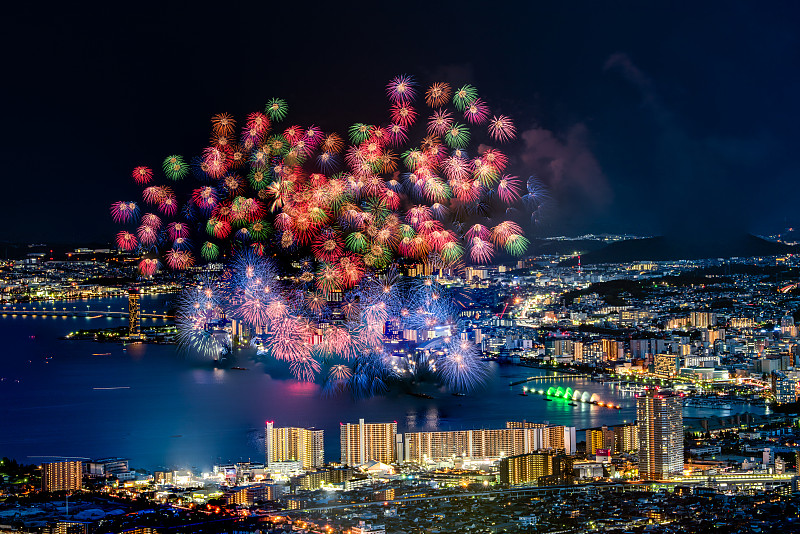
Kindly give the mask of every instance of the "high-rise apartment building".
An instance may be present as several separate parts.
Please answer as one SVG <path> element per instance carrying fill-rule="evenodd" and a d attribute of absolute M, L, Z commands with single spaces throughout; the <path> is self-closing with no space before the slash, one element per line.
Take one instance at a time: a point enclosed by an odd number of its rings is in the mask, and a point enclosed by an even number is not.
<path fill-rule="evenodd" d="M 62 461 L 43 464 L 42 469 L 42 487 L 45 492 L 72 491 L 80 490 L 82 486 L 83 463 L 80 461 Z"/>
<path fill-rule="evenodd" d="M 613 452 L 615 449 L 615 436 L 614 429 L 610 429 L 606 426 L 604 426 L 599 429 L 590 429 L 586 431 L 586 453 L 589 455 L 595 455 L 598 449 L 607 449 Z"/>
<path fill-rule="evenodd" d="M 129 336 L 138 336 L 140 333 L 140 294 L 138 288 L 133 288 L 128 291 L 129 319 Z"/>
<path fill-rule="evenodd" d="M 569 484 L 573 482 L 573 462 L 571 457 L 565 455 L 545 452 L 539 452 L 503 458 L 500 463 L 499 469 L 500 483 L 511 485 L 531 484 L 544 485 Z"/>
<path fill-rule="evenodd" d="M 289 462 L 293 461 L 300 462 L 303 469 L 314 469 L 322 466 L 324 462 L 324 431 L 319 429 L 291 427 L 275 428 L 274 422 L 270 421 L 265 423 L 265 461 L 267 469 L 276 462 Z"/>
<path fill-rule="evenodd" d="M 350 466 L 357 466 L 373 460 L 388 464 L 394 463 L 397 459 L 396 445 L 397 435 L 397 423 L 365 423 L 363 418 L 357 423 L 340 423 L 341 463 Z"/>
<path fill-rule="evenodd" d="M 716 313 L 712 312 L 697 312 L 690 312 L 689 320 L 690 324 L 696 328 L 706 328 L 716 326 L 717 320 Z"/>
<path fill-rule="evenodd" d="M 638 451 L 639 447 L 639 433 L 638 426 L 635 424 L 627 424 L 615 427 L 613 429 L 615 438 L 614 443 L 614 452 L 618 454 L 634 452 Z"/>
<path fill-rule="evenodd" d="M 468 460 L 481 460 L 499 458 L 523 454 L 541 450 L 563 451 L 570 455 L 575 453 L 575 427 L 553 426 L 523 421 L 507 422 L 506 428 L 498 429 L 482 429 L 451 431 L 413 432 L 404 434 L 404 461 L 421 464 L 457 458 Z"/>
<path fill-rule="evenodd" d="M 637 397 L 637 416 L 639 432 L 639 477 L 644 480 L 663 480 L 682 473 L 684 457 L 682 407 L 681 397 L 672 394 L 651 389 Z"/>

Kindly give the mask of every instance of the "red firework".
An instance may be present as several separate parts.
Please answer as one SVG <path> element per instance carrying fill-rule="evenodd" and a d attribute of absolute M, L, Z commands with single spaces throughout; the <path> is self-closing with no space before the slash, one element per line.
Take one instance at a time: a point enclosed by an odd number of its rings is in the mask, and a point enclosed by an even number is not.
<path fill-rule="evenodd" d="M 410 127 L 415 121 L 417 113 L 412 106 L 404 103 L 402 104 L 397 104 L 393 105 L 390 111 L 391 113 L 391 118 L 392 122 L 397 124 L 406 128 Z"/>
<path fill-rule="evenodd" d="M 135 182 L 140 185 L 149 183 L 153 177 L 153 171 L 149 167 L 143 166 L 138 166 L 133 169 L 132 176 Z"/>
<path fill-rule="evenodd" d="M 129 251 L 133 250 L 137 248 L 138 244 L 137 238 L 131 233 L 126 231 L 122 231 L 117 234 L 116 240 L 118 248 L 125 251 Z"/>

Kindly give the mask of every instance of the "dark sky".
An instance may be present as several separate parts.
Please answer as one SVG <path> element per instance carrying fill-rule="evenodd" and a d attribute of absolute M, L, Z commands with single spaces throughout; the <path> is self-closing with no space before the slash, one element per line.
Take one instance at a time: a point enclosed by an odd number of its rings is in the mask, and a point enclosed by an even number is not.
<path fill-rule="evenodd" d="M 534 231 L 539 234 L 598 232 L 667 233 L 705 238 L 720 233 L 780 231 L 786 221 L 797 224 L 800 69 L 800 4 L 793 2 L 450 2 L 446 3 L 378 2 L 363 4 L 264 1 L 246 7 L 238 2 L 185 3 L 185 7 L 147 10 L 133 2 L 122 9 L 111 3 L 88 7 L 73 3 L 17 5 L 4 13 L 2 101 L 3 105 L 1 241 L 109 241 L 117 229 L 107 213 L 111 201 L 136 198 L 139 192 L 128 176 L 135 165 L 157 167 L 167 154 L 197 155 L 207 142 L 210 115 L 227 110 L 239 117 L 262 108 L 272 95 L 289 100 L 291 122 L 343 131 L 354 121 L 377 122 L 385 118 L 384 84 L 395 74 L 410 73 L 422 81 L 473 82 L 494 110 L 513 115 L 521 136 L 505 149 L 512 157 L 514 174 L 525 178 L 535 173 L 549 186 L 554 201 L 548 221 Z"/>

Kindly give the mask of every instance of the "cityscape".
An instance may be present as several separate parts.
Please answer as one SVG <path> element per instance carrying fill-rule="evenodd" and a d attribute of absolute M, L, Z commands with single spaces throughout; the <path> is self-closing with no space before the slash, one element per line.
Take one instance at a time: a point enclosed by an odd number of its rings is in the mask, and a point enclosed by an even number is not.
<path fill-rule="evenodd" d="M 107 6 L 14 6 L 7 33 L 10 104 L 4 133 L 6 189 L 0 217 L 0 534 L 314 533 L 329 534 L 800 532 L 800 240 L 797 236 L 796 121 L 798 5 L 710 2 L 690 7 L 662 2 L 605 4 L 523 4 L 277 5 L 197 3 L 190 9 Z"/>

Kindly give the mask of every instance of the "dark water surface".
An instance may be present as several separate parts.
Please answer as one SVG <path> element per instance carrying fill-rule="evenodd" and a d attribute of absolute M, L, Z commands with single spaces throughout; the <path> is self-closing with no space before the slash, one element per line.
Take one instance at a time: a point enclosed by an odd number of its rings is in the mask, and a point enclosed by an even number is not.
<path fill-rule="evenodd" d="M 289 377 L 287 368 L 277 362 L 254 362 L 254 350 L 237 351 L 228 366 L 248 367 L 248 371 L 220 369 L 177 353 L 175 346 L 109 344 L 57 339 L 74 330 L 125 325 L 127 319 L 74 317 L 67 318 L 13 317 L 7 314 L 0 319 L 0 455 L 32 463 L 44 461 L 47 456 L 103 457 L 118 456 L 130 458 L 132 467 L 156 468 L 195 467 L 206 470 L 216 462 L 246 459 L 263 462 L 263 421 L 272 420 L 276 426 L 314 426 L 325 430 L 326 460 L 339 460 L 339 422 L 354 422 L 361 418 L 374 422 L 398 421 L 398 431 L 443 430 L 504 426 L 507 420 L 547 421 L 581 428 L 618 424 L 635 419 L 635 400 L 631 394 L 617 392 L 616 388 L 582 379 L 550 379 L 537 383 L 537 387 L 562 386 L 598 394 L 600 399 L 624 406 L 620 411 L 580 403 L 575 407 L 561 400 L 547 402 L 540 396 L 520 396 L 522 386 L 509 387 L 509 381 L 547 373 L 541 370 L 492 364 L 491 378 L 485 389 L 460 398 L 430 385 L 419 390 L 436 398 L 424 400 L 395 390 L 382 397 L 356 401 L 348 397 L 323 398 L 320 385 L 297 382 Z M 126 309 L 127 299 L 119 298 L 38 305 L 47 309 Z M 163 310 L 167 297 L 142 296 L 143 311 Z M 685 416 L 727 415 L 730 410 L 686 408 Z M 143 325 L 158 324 L 159 320 L 143 319 Z"/>

